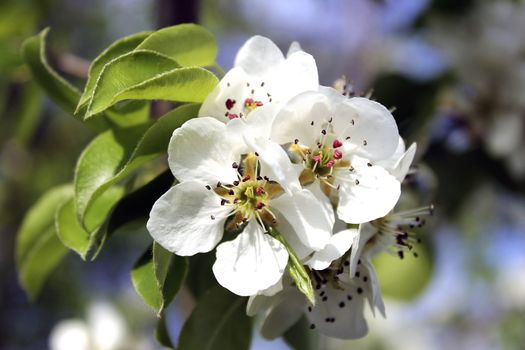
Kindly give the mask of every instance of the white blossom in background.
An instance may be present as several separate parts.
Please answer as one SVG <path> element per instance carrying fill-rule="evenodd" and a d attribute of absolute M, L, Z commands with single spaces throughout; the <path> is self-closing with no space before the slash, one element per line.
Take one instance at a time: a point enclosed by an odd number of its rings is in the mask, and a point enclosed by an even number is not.
<path fill-rule="evenodd" d="M 199 112 L 199 116 L 206 117 L 213 117 L 224 122 L 234 119 L 249 120 L 251 112 L 257 109 L 270 109 L 274 112 L 284 103 L 294 96 L 304 91 L 317 90 L 319 85 L 317 69 L 314 58 L 300 49 L 296 42 L 291 45 L 286 58 L 281 51 L 270 39 L 260 36 L 254 36 L 247 41 L 238 52 L 235 61 L 234 68 L 227 72 L 213 91 L 208 95 Z"/>
<path fill-rule="evenodd" d="M 286 240 L 296 251 L 300 258 L 325 247 L 330 238 L 334 221 L 333 210 L 327 205 L 321 204 L 310 190 L 301 188 L 297 175 L 291 170 L 292 166 L 284 150 L 274 153 L 274 162 L 280 165 L 280 170 L 288 166 L 291 171 L 282 171 L 290 175 L 277 182 L 273 170 L 246 145 L 239 142 L 239 138 L 231 136 L 231 128 L 213 118 L 202 118 L 191 119 L 173 133 L 168 150 L 170 168 L 180 183 L 174 186 L 153 205 L 147 227 L 153 238 L 166 249 L 182 256 L 190 256 L 198 253 L 211 251 L 223 237 L 226 223 L 226 231 L 242 231 L 235 239 L 221 243 L 217 248 L 216 259 L 213 269 L 215 276 L 220 284 L 236 294 L 245 296 L 260 293 L 278 283 L 284 272 L 289 256 L 286 248 L 280 241 L 266 233 L 267 227 L 271 225 L 278 228 Z"/>
<path fill-rule="evenodd" d="M 50 335 L 49 342 L 50 350 L 113 350 L 136 349 L 129 341 L 129 336 L 127 327 L 123 318 L 117 310 L 110 303 L 98 301 L 89 306 L 86 320 L 80 319 L 69 319 L 61 321 L 55 325 Z"/>
<path fill-rule="evenodd" d="M 525 58 L 523 54 L 525 47 L 525 4 L 511 1 L 495 1 L 491 2 L 476 2 L 476 7 L 460 22 L 436 17 L 432 23 L 429 37 L 444 53 L 448 60 L 448 64 L 458 76 L 457 86 L 444 100 L 442 109 L 469 120 L 474 137 L 480 137 L 488 150 L 493 156 L 504 160 L 512 174 L 519 179 L 525 177 L 525 100 L 522 92 L 525 87 Z"/>

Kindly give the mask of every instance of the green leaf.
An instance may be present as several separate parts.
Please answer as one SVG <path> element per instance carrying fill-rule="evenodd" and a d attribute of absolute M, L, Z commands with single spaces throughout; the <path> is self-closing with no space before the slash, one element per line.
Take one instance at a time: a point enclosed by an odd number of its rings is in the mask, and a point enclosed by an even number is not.
<path fill-rule="evenodd" d="M 152 51 L 138 50 L 122 55 L 115 59 L 105 65 L 96 82 L 96 86 L 93 89 L 92 97 L 88 106 L 85 119 L 103 111 L 112 105 L 115 96 L 129 88 L 153 78 L 158 75 L 179 67 L 181 66 L 175 61 L 168 57 Z"/>
<path fill-rule="evenodd" d="M 89 207 L 96 198 L 96 193 L 99 188 L 105 186 L 117 174 L 119 173 L 122 167 L 131 156 L 134 148 L 143 134 L 147 129 L 148 125 L 141 125 L 136 127 L 114 130 L 109 130 L 96 137 L 86 148 L 81 155 L 77 163 L 74 180 L 75 190 L 75 200 L 76 210 L 81 223 L 85 225 L 85 217 Z"/>
<path fill-rule="evenodd" d="M 89 217 L 86 218 L 86 229 L 78 221 L 74 205 L 74 200 L 71 199 L 65 203 L 57 210 L 55 218 L 56 231 L 57 235 L 64 245 L 78 253 L 83 260 L 85 260 L 89 252 L 98 250 L 100 245 L 104 243 L 92 232 L 96 231 L 102 224 L 112 208 L 123 195 L 123 189 L 119 187 L 115 187 L 98 198 L 93 208 L 97 210 L 91 210 Z"/>
<path fill-rule="evenodd" d="M 153 159 L 166 152 L 172 132 L 186 121 L 196 116 L 198 112 L 199 105 L 183 105 L 162 117 L 146 131 L 147 125 L 118 130 L 111 130 L 101 134 L 90 143 L 79 158 L 75 174 L 75 197 L 77 213 L 82 221 L 93 201 L 111 186 L 121 180 L 131 172 L 149 160 Z"/>
<path fill-rule="evenodd" d="M 194 24 L 182 24 L 177 26 L 167 27 L 155 32 L 140 44 L 137 49 L 141 49 L 155 51 L 170 57 L 183 66 L 206 66 L 214 64 L 217 53 L 217 46 L 212 34 L 202 27 Z"/>
<path fill-rule="evenodd" d="M 86 106 L 91 98 L 97 81 L 103 69 L 106 64 L 122 55 L 132 51 L 153 32 L 141 32 L 128 36 L 116 41 L 100 54 L 92 63 L 89 68 L 88 79 L 85 86 L 84 91 L 78 103 L 75 113 L 76 113 L 82 108 Z"/>
<path fill-rule="evenodd" d="M 318 332 L 313 332 L 310 328 L 310 324 L 304 315 L 299 321 L 284 333 L 283 337 L 285 341 L 292 349 L 297 350 L 314 350 L 319 349 L 319 336 Z"/>
<path fill-rule="evenodd" d="M 166 320 L 165 313 L 162 313 L 160 317 L 158 318 L 156 328 L 155 326 L 154 332 L 154 336 L 157 341 L 163 346 L 172 349 L 174 349 L 174 347 L 169 334 L 168 330 L 166 326 Z"/>
<path fill-rule="evenodd" d="M 215 276 L 214 278 L 212 267 L 216 259 L 214 250 L 210 252 L 198 254 L 190 257 L 190 272 L 186 281 L 186 285 L 189 289 L 196 300 L 198 300 L 215 285 Z"/>
<path fill-rule="evenodd" d="M 27 213 L 23 221 L 20 229 L 17 235 L 16 250 L 16 261 L 19 273 L 20 283 L 30 298 L 35 299 L 38 295 L 43 284 L 50 274 L 66 254 L 68 250 L 62 244 L 56 235 L 54 223 L 54 214 L 57 208 L 65 201 L 72 197 L 74 188 L 70 185 L 64 185 L 52 189 L 42 196 Z"/>
<path fill-rule="evenodd" d="M 106 65 L 98 81 L 86 114 L 84 118 L 88 119 L 98 113 L 102 112 L 119 102 L 127 99 L 134 100 L 162 100 L 184 102 L 202 102 L 218 83 L 218 79 L 210 72 L 200 67 L 190 67 L 180 68 L 176 62 L 160 54 L 150 51 L 135 51 L 120 57 Z"/>
<path fill-rule="evenodd" d="M 22 144 L 28 144 L 33 136 L 38 125 L 42 107 L 42 93 L 40 88 L 34 82 L 30 82 L 21 86 L 21 101 L 14 112 L 18 119 L 15 132 L 17 140 Z M 0 104 L 0 111 L 2 111 L 1 102 Z"/>
<path fill-rule="evenodd" d="M 284 237 L 273 227 L 269 227 L 269 234 L 273 237 L 281 242 L 285 247 L 289 255 L 289 260 L 286 269 L 288 273 L 294 281 L 298 289 L 305 295 L 312 305 L 315 305 L 315 297 L 313 288 L 311 280 L 308 272 L 295 253 L 292 247 L 288 243 Z"/>
<path fill-rule="evenodd" d="M 216 286 L 203 296 L 182 328 L 179 339 L 178 350 L 192 350 L 196 349 L 207 350 L 216 350 L 231 349 L 240 350 L 249 349 L 251 340 L 252 329 L 251 320 L 245 313 L 246 299 L 235 295 L 220 286 Z"/>
<path fill-rule="evenodd" d="M 162 100 L 180 102 L 195 102 L 199 103 L 204 101 L 218 83 L 218 79 L 210 72 L 202 68 L 196 67 L 180 68 L 169 71 L 144 82 L 130 87 L 113 96 L 110 103 L 100 108 L 103 110 L 120 101 L 128 99 L 133 100 Z"/>
<path fill-rule="evenodd" d="M 171 187 L 174 181 L 174 178 L 170 170 L 166 170 L 142 187 L 127 195 L 119 201 L 107 217 L 103 225 L 91 236 L 99 250 L 93 251 L 92 260 L 96 258 L 103 244 L 117 229 L 130 222 L 140 219 L 147 219 L 153 205 L 155 201 Z"/>
<path fill-rule="evenodd" d="M 80 98 L 80 92 L 74 87 L 57 74 L 58 73 L 51 68 L 47 61 L 45 49 L 45 43 L 46 37 L 50 28 L 46 28 L 37 35 L 29 38 L 23 43 L 22 48 L 23 57 L 36 81 L 40 86 L 54 102 L 67 112 L 73 114 L 76 106 Z M 108 129 L 108 124 L 106 120 L 101 117 L 96 120 L 90 121 L 85 124 L 97 131 Z"/>
<path fill-rule="evenodd" d="M 54 229 L 51 228 L 41 233 L 40 238 L 19 268 L 19 276 L 21 284 L 26 292 L 32 300 L 36 299 L 44 283 L 51 273 L 65 256 L 68 250 L 61 242 L 58 238 Z"/>
<path fill-rule="evenodd" d="M 132 283 L 135 289 L 144 302 L 155 310 L 160 318 L 164 309 L 171 301 L 177 293 L 182 285 L 186 276 L 187 270 L 187 258 L 179 257 L 167 251 L 158 244 L 154 242 L 152 247 L 147 250 L 136 263 L 131 272 Z"/>
<path fill-rule="evenodd" d="M 30 209 L 25 216 L 17 235 L 16 246 L 16 264 L 20 267 L 30 252 L 38 242 L 44 232 L 51 228 L 54 228 L 54 217 L 56 209 L 63 203 L 73 196 L 73 186 L 68 184 L 53 188 L 44 194 Z"/>

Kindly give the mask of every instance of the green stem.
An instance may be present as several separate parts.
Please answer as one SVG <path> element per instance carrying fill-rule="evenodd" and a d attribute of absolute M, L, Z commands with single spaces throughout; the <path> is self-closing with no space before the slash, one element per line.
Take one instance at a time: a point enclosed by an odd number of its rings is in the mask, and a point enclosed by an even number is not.
<path fill-rule="evenodd" d="M 301 262 L 293 249 L 279 231 L 275 227 L 269 226 L 268 229 L 268 233 L 274 238 L 284 245 L 289 255 L 289 260 L 286 268 L 288 273 L 294 281 L 298 289 L 305 295 L 312 305 L 315 305 L 315 299 L 313 287 L 311 281 L 310 275 L 305 267 Z"/>

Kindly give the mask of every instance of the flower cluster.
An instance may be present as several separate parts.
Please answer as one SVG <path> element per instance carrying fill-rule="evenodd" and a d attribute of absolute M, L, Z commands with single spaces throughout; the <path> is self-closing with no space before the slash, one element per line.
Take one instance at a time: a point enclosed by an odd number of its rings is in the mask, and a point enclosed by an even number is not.
<path fill-rule="evenodd" d="M 378 251 L 393 250 L 402 257 L 405 251 L 411 250 L 415 239 L 409 229 L 414 225 L 420 225 L 429 208 L 394 214 L 393 209 L 400 197 L 402 181 L 408 172 L 416 151 L 415 144 L 406 149 L 391 113 L 379 103 L 319 85 L 315 60 L 294 42 L 285 56 L 268 38 L 257 36 L 247 41 L 237 54 L 234 68 L 227 73 L 202 105 L 198 118 L 190 120 L 173 132 L 168 151 L 170 168 L 178 182 L 156 202 L 151 211 L 147 227 L 154 240 L 173 253 L 184 256 L 216 250 L 216 260 L 213 266 L 214 275 L 221 285 L 240 296 L 249 296 L 248 315 L 265 314 L 263 334 L 270 338 L 280 335 L 305 312 L 313 328 L 333 337 L 352 338 L 363 336 L 368 330 L 363 314 L 365 300 L 384 315 L 384 308 L 371 259 Z M 305 299 L 293 274 L 285 272 L 292 267 L 304 271 L 313 293 Z"/>

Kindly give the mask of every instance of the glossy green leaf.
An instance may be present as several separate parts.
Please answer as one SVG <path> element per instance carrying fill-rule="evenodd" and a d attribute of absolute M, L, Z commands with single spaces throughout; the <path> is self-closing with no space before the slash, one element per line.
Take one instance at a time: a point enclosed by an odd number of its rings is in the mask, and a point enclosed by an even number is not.
<path fill-rule="evenodd" d="M 119 94 L 129 88 L 153 78 L 158 75 L 174 69 L 180 67 L 179 63 L 168 57 L 152 51 L 139 50 L 122 55 L 108 63 L 104 67 L 93 89 L 92 97 L 89 103 L 85 117 L 87 118 L 103 111 L 115 103 L 114 98 Z"/>
<path fill-rule="evenodd" d="M 164 309 L 172 300 L 182 285 L 186 276 L 187 270 L 187 258 L 179 257 L 167 251 L 155 242 L 153 246 L 146 251 L 136 263 L 131 272 L 131 277 L 133 285 L 135 289 L 144 302 L 155 310 L 159 317 Z"/>
<path fill-rule="evenodd" d="M 60 77 L 56 71 L 51 68 L 47 61 L 45 47 L 45 43 L 46 37 L 50 28 L 46 28 L 37 35 L 29 38 L 24 42 L 22 48 L 23 56 L 34 78 L 39 85 L 53 101 L 68 113 L 73 114 L 76 106 L 80 98 L 80 93 L 76 88 Z M 99 131 L 107 129 L 109 125 L 104 118 L 97 118 L 98 120 L 89 121 L 85 124 L 93 129 Z"/>
<path fill-rule="evenodd" d="M 315 297 L 313 288 L 310 276 L 308 272 L 295 253 L 292 247 L 288 243 L 284 237 L 274 227 L 270 227 L 269 230 L 270 235 L 282 243 L 285 247 L 289 255 L 289 260 L 287 265 L 286 270 L 295 283 L 298 289 L 305 295 L 312 305 L 315 305 Z"/>
<path fill-rule="evenodd" d="M 96 191 L 112 179 L 121 170 L 122 166 L 131 156 L 136 145 L 144 133 L 147 129 L 148 125 L 142 125 L 134 127 L 116 130 L 109 130 L 96 137 L 86 148 L 81 155 L 77 163 L 74 180 L 75 190 L 75 202 L 77 213 L 81 223 L 85 226 L 84 219 L 90 204 L 94 201 Z"/>
<path fill-rule="evenodd" d="M 75 113 L 77 113 L 81 108 L 86 106 L 91 98 L 97 80 L 106 64 L 122 55 L 123 55 L 132 51 L 153 32 L 141 32 L 128 36 L 116 41 L 100 54 L 92 63 L 89 68 L 88 79 L 85 86 L 84 91 L 78 103 Z"/>
<path fill-rule="evenodd" d="M 20 229 L 17 235 L 16 248 L 16 261 L 19 273 L 20 283 L 30 298 L 35 299 L 39 293 L 43 284 L 50 274 L 66 254 L 68 250 L 60 241 L 56 235 L 54 221 L 54 214 L 57 208 L 65 201 L 71 198 L 73 194 L 73 187 L 70 185 L 64 185 L 52 189 L 42 196 L 27 213 L 23 221 Z"/>
<path fill-rule="evenodd" d="M 84 261 L 90 251 L 96 251 L 103 242 L 93 233 L 102 225 L 112 208 L 123 195 L 123 189 L 119 187 L 114 187 L 99 197 L 93 205 L 93 209 L 86 218 L 86 224 L 85 228 L 78 222 L 78 218 L 75 210 L 73 198 L 66 202 L 57 210 L 55 218 L 56 232 L 59 238 L 65 246 L 73 250 L 80 255 Z"/>
<path fill-rule="evenodd" d="M 116 127 L 123 128 L 135 126 L 146 123 L 150 120 L 151 103 L 148 101 L 128 101 L 121 104 L 116 105 L 109 109 L 104 112 L 105 115 L 111 123 L 115 125 Z"/>
<path fill-rule="evenodd" d="M 208 95 L 218 83 L 218 79 L 210 71 L 197 67 L 191 67 L 187 68 L 179 68 L 159 75 L 151 79 L 122 91 L 113 97 L 110 103 L 101 110 L 125 99 L 136 100 L 162 100 L 180 102 L 194 102 L 198 103 L 203 102 Z"/>
<path fill-rule="evenodd" d="M 192 350 L 196 349 L 209 350 L 216 350 L 231 349 L 240 350 L 249 349 L 251 340 L 252 329 L 251 320 L 246 314 L 245 310 L 246 304 L 246 299 L 235 295 L 220 286 L 216 286 L 203 296 L 184 325 L 180 334 L 179 339 L 178 350 Z"/>
<path fill-rule="evenodd" d="M 217 53 L 217 46 L 212 34 L 203 27 L 193 24 L 181 24 L 175 26 L 164 28 L 152 34 L 138 46 L 138 49 L 150 50 L 158 52 L 174 59 L 183 66 L 208 66 L 214 64 Z"/>
<path fill-rule="evenodd" d="M 166 151 L 172 132 L 186 121 L 196 116 L 198 112 L 199 105 L 183 105 L 162 117 L 147 129 L 148 125 L 139 126 L 120 130 L 111 130 L 100 135 L 89 144 L 80 157 L 77 166 L 75 176 L 75 198 L 78 217 L 83 218 L 94 200 L 111 186 L 121 180 L 131 172 L 147 161 L 157 157 Z"/>
<path fill-rule="evenodd" d="M 96 114 L 104 111 L 119 102 L 125 100 L 162 100 L 182 102 L 202 102 L 218 83 L 218 79 L 210 72 L 202 68 L 196 67 L 181 68 L 173 61 L 165 56 L 149 51 L 135 51 L 129 54 L 124 55 L 113 61 L 105 67 L 98 81 L 86 114 L 84 118 L 89 118 Z"/>

